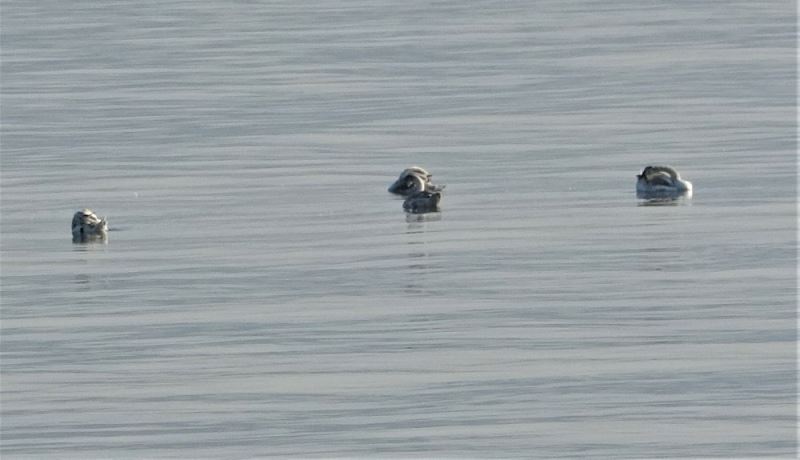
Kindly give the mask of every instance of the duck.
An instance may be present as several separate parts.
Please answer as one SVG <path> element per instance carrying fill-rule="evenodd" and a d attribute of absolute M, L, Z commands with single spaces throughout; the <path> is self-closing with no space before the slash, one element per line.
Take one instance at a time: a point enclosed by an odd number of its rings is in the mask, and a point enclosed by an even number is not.
<path fill-rule="evenodd" d="M 416 214 L 420 214 L 440 211 L 439 204 L 443 196 L 441 188 L 433 190 L 418 190 L 406 198 L 403 204 L 403 208 L 407 213 Z M 421 178 L 415 176 L 414 182 L 417 182 L 416 188 L 420 187 Z"/>
<path fill-rule="evenodd" d="M 439 204 L 443 195 L 441 191 L 427 192 L 429 191 L 421 191 L 410 196 L 403 202 L 403 209 L 407 212 L 413 214 L 420 214 L 440 211 Z"/>
<path fill-rule="evenodd" d="M 73 242 L 86 242 L 94 240 L 101 240 L 106 238 L 108 230 L 107 219 L 98 217 L 95 212 L 88 208 L 84 208 L 73 215 L 71 228 L 73 237 Z"/>
<path fill-rule="evenodd" d="M 403 170 L 396 181 L 389 186 L 388 191 L 392 193 L 407 197 L 422 191 L 440 191 L 444 188 L 431 183 L 432 174 L 417 165 Z"/>
<path fill-rule="evenodd" d="M 647 166 L 637 177 L 636 191 L 639 198 L 657 198 L 678 197 L 682 196 L 691 197 L 693 189 L 692 183 L 681 178 L 680 174 L 671 166 Z"/>

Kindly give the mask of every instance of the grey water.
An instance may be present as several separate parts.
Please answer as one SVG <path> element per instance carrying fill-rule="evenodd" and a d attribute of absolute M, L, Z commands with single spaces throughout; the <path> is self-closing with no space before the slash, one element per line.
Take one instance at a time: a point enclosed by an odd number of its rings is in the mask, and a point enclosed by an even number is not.
<path fill-rule="evenodd" d="M 504 457 L 511 458 L 795 457 L 797 450 L 796 2 L 787 1 L 362 1 L 3 1 L 1 19 L 2 270 L 0 384 L 2 418 L 0 448 L 2 458 Z M 386 187 L 411 164 L 426 167 L 446 188 L 441 213 L 408 220 Z M 635 176 L 647 164 L 670 164 L 695 185 L 694 198 L 651 204 L 635 197 Z M 85 206 L 108 218 L 111 230 L 106 243 L 72 244 L 69 226 L 73 212 Z"/>

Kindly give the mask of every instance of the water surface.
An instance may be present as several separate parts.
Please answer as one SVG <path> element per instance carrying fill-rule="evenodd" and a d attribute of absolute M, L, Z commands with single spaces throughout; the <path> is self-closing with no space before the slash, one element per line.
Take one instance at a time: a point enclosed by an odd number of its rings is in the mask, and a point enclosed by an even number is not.
<path fill-rule="evenodd" d="M 2 452 L 3 458 L 234 458 L 271 456 L 326 457 L 794 457 L 796 453 L 796 31 L 794 2 L 467 2 L 196 2 L 7 2 L 2 7 Z M 386 188 L 403 168 L 420 164 L 447 186 L 440 216 L 409 222 Z M 649 207 L 634 197 L 635 176 L 646 164 L 671 164 L 696 186 L 693 200 Z M 73 245 L 68 228 L 72 213 L 85 205 L 108 217 L 112 229 L 107 244 Z"/>

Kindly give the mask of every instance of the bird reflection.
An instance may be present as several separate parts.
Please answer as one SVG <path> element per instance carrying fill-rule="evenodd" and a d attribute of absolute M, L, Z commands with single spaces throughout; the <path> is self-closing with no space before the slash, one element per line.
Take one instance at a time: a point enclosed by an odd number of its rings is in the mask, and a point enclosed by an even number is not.
<path fill-rule="evenodd" d="M 431 222 L 440 221 L 442 218 L 442 212 L 431 212 L 433 213 L 415 214 L 410 213 L 406 214 L 406 221 L 409 225 L 409 230 L 414 229 L 418 230 L 416 232 L 412 231 L 407 231 L 407 233 L 415 233 L 420 231 L 424 232 L 424 222 Z"/>
<path fill-rule="evenodd" d="M 422 295 L 428 296 L 431 291 L 430 287 L 434 277 L 432 275 L 435 269 L 430 256 L 429 245 L 426 235 L 426 222 L 429 221 L 423 217 L 430 217 L 430 215 L 413 215 L 411 216 L 423 218 L 410 220 L 406 232 L 408 238 L 408 262 L 406 272 L 408 279 L 405 285 L 405 290 L 407 294 Z"/>
<path fill-rule="evenodd" d="M 76 292 L 90 292 L 107 283 L 106 275 L 98 268 L 97 264 L 100 259 L 104 257 L 102 254 L 108 251 L 107 238 L 102 238 L 84 242 L 80 244 L 74 244 L 70 247 L 76 255 L 73 265 L 73 282 Z"/>
<path fill-rule="evenodd" d="M 678 197 L 677 198 L 669 197 L 663 197 L 661 198 L 653 198 L 645 200 L 640 201 L 636 206 L 668 206 L 691 205 L 691 201 Z"/>

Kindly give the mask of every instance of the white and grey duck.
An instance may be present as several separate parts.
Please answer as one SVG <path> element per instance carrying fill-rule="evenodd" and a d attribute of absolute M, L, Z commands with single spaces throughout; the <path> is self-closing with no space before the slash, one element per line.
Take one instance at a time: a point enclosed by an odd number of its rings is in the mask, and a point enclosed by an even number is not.
<path fill-rule="evenodd" d="M 442 198 L 442 188 L 438 188 L 434 190 L 422 190 L 414 193 L 406 198 L 403 204 L 403 208 L 407 213 L 418 214 L 436 212 L 440 212 L 439 204 Z"/>
<path fill-rule="evenodd" d="M 107 219 L 98 217 L 91 209 L 82 209 L 74 214 L 72 221 L 71 229 L 73 237 L 73 242 L 86 242 L 105 239 L 107 235 L 108 229 Z"/>
<path fill-rule="evenodd" d="M 392 193 L 404 196 L 408 196 L 421 191 L 439 191 L 444 188 L 431 183 L 432 174 L 418 166 L 413 166 L 402 171 L 397 180 L 389 186 L 388 191 Z"/>
<path fill-rule="evenodd" d="M 691 197 L 693 190 L 692 183 L 681 178 L 680 174 L 673 168 L 669 166 L 647 166 L 637 177 L 636 191 L 639 198 L 664 198 Z"/>
<path fill-rule="evenodd" d="M 434 185 L 431 181 L 432 174 L 417 165 L 404 170 L 395 182 L 387 189 L 392 193 L 398 194 L 406 197 L 402 207 L 406 212 L 416 214 L 435 212 L 440 211 L 439 204 L 441 202 L 443 186 Z"/>

